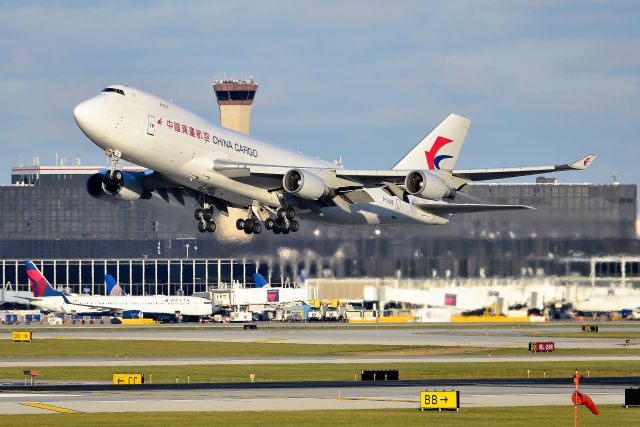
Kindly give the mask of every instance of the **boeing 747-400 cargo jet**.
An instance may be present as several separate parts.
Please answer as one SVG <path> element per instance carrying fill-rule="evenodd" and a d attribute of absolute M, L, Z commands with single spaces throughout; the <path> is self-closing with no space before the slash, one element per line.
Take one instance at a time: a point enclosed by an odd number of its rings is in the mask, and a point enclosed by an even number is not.
<path fill-rule="evenodd" d="M 119 200 L 149 199 L 154 193 L 168 201 L 170 195 L 184 205 L 184 195 L 194 197 L 201 207 L 194 214 L 200 232 L 215 232 L 214 209 L 228 216 L 230 208 L 240 208 L 244 214 L 236 220 L 236 227 L 248 234 L 261 232 L 263 226 L 277 234 L 295 232 L 300 228 L 296 218 L 307 215 L 315 220 L 335 224 L 396 225 L 447 224 L 455 213 L 525 209 L 531 207 L 520 205 L 502 205 L 481 203 L 465 194 L 464 189 L 471 182 L 586 168 L 595 156 L 589 155 L 571 164 L 512 168 L 455 170 L 454 167 L 470 125 L 469 119 L 452 113 L 389 170 L 354 170 L 277 147 L 225 128 L 218 127 L 170 102 L 133 88 L 114 84 L 76 106 L 73 113 L 77 124 L 88 138 L 105 151 L 112 163 L 109 167 L 90 177 L 87 183 L 88 192 L 95 197 L 108 197 Z M 149 169 L 138 171 L 124 171 L 118 163 L 123 159 Z"/>

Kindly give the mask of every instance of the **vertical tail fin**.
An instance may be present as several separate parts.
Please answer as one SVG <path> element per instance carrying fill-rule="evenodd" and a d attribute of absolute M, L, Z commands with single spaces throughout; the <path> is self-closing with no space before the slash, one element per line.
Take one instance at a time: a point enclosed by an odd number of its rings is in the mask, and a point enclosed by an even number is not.
<path fill-rule="evenodd" d="M 469 119 L 455 114 L 450 114 L 430 133 L 424 138 L 406 155 L 393 167 L 394 170 L 439 169 L 453 169 L 466 136 L 471 122 Z"/>
<path fill-rule="evenodd" d="M 106 286 L 106 292 L 108 296 L 126 296 L 127 294 L 123 289 L 117 282 L 114 277 L 107 273 L 104 278 Z"/>
<path fill-rule="evenodd" d="M 257 288 L 270 287 L 269 283 L 268 282 L 261 274 L 257 272 L 253 274 L 254 281 Z"/>
<path fill-rule="evenodd" d="M 34 297 L 38 297 L 59 296 L 63 295 L 62 293 L 53 289 L 48 281 L 42 274 L 32 261 L 27 261 L 25 264 L 28 277 L 30 284 Z"/>

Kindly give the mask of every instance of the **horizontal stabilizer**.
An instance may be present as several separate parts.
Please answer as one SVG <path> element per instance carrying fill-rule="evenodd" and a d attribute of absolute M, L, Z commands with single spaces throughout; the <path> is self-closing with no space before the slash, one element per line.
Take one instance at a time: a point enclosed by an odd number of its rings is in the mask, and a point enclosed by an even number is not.
<path fill-rule="evenodd" d="M 413 205 L 425 211 L 436 214 L 445 214 L 468 213 L 494 211 L 521 210 L 536 209 L 526 205 L 511 205 L 464 203 L 466 204 L 446 203 L 430 203 L 414 202 Z"/>

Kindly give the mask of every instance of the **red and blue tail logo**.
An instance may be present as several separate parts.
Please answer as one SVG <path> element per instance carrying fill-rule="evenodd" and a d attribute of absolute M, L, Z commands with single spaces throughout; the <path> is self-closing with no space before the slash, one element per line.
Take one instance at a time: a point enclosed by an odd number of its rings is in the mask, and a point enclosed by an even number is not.
<path fill-rule="evenodd" d="M 35 297 L 39 297 L 58 296 L 62 295 L 62 293 L 53 289 L 50 284 L 47 280 L 38 269 L 30 260 L 26 264 L 26 270 L 32 291 Z"/>
<path fill-rule="evenodd" d="M 111 275 L 107 273 L 105 276 L 105 282 L 107 289 L 107 295 L 112 296 L 125 296 L 127 295 L 124 290 Z"/>
<path fill-rule="evenodd" d="M 424 152 L 427 160 L 428 169 L 432 170 L 436 169 L 440 169 L 440 162 L 444 160 L 453 157 L 449 155 L 437 155 L 440 149 L 446 145 L 454 141 L 453 140 L 440 136 L 438 136 L 430 150 Z"/>

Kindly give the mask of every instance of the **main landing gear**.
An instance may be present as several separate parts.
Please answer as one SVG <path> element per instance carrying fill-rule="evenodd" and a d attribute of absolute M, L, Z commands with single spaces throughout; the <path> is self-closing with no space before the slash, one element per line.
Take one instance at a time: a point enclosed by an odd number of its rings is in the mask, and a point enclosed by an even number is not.
<path fill-rule="evenodd" d="M 264 222 L 264 228 L 273 231 L 274 234 L 288 234 L 291 232 L 297 232 L 300 227 L 298 221 L 295 220 L 295 210 L 291 208 L 280 208 L 276 213 L 276 218 L 267 218 Z M 246 219 L 239 218 L 236 222 L 236 227 L 238 230 L 242 230 L 247 234 L 260 234 L 263 227 L 259 220 L 253 216 Z"/>
<path fill-rule="evenodd" d="M 297 232 L 300 228 L 298 221 L 294 219 L 295 217 L 295 210 L 291 208 L 279 208 L 275 219 L 269 218 L 265 221 L 265 229 L 270 230 L 275 234 L 288 234 L 291 232 Z"/>
<path fill-rule="evenodd" d="M 206 207 L 203 209 L 199 208 L 194 211 L 194 217 L 197 222 L 198 220 L 198 230 L 202 233 L 208 232 L 213 233 L 216 229 L 216 223 L 212 220 L 213 216 L 213 207 Z"/>
<path fill-rule="evenodd" d="M 262 225 L 259 220 L 249 217 L 251 218 L 245 219 L 239 218 L 236 222 L 236 227 L 238 230 L 242 230 L 247 234 L 260 234 L 262 231 Z"/>

